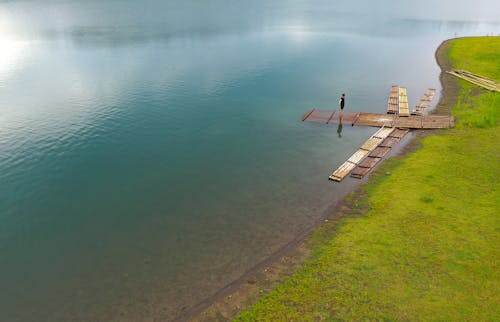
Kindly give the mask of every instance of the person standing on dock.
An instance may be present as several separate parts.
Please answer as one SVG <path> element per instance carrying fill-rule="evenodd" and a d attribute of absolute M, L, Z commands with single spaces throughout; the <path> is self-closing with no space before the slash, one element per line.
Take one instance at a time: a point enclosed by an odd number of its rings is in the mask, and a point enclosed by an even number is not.
<path fill-rule="evenodd" d="M 339 98 L 340 111 L 342 114 L 345 104 L 345 100 L 346 96 L 344 92 L 341 96 L 340 100 Z"/>

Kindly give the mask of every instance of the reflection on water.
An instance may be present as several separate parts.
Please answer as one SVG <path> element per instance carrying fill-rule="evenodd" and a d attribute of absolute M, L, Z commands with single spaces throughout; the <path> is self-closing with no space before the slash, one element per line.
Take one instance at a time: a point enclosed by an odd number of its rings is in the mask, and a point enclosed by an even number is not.
<path fill-rule="evenodd" d="M 389 87 L 396 82 L 407 86 L 411 104 L 416 102 L 426 88 L 439 86 L 433 52 L 442 39 L 457 34 L 498 32 L 500 27 L 486 16 L 467 22 L 452 22 L 468 18 L 457 12 L 443 20 L 422 14 L 398 19 L 386 19 L 395 12 L 371 16 L 372 11 L 384 12 L 384 5 L 367 4 L 362 10 L 345 1 L 333 7 L 328 1 L 302 2 L 153 1 L 12 1 L 0 3 L 0 281 L 0 320 L 36 321 L 169 319 L 207 297 L 280 248 L 305 229 L 321 219 L 329 205 L 342 196 L 342 188 L 355 184 L 350 179 L 338 186 L 327 181 L 326 176 L 373 133 L 373 129 L 337 126 L 338 140 L 330 140 L 335 126 L 304 124 L 298 119 L 310 106 L 337 110 L 338 93 L 349 92 L 349 111 L 384 111 Z M 476 5 L 464 11 L 480 16 Z"/>
<path fill-rule="evenodd" d="M 342 138 L 342 130 L 343 126 L 342 121 L 342 117 L 339 117 L 339 123 L 337 129 L 337 133 L 339 138 Z"/>

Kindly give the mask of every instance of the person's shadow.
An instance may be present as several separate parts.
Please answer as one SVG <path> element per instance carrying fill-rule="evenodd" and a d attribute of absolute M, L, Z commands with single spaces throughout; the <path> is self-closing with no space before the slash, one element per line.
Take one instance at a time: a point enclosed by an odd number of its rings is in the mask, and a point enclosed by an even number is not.
<path fill-rule="evenodd" d="M 338 137 L 341 138 L 342 138 L 342 132 L 343 126 L 341 121 L 340 121 L 337 129 Z"/>

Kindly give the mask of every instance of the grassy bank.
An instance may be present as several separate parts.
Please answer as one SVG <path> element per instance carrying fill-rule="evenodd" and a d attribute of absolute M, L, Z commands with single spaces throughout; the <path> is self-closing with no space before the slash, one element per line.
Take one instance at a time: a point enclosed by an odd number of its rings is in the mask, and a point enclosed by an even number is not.
<path fill-rule="evenodd" d="M 500 320 L 500 269 L 499 265 L 500 225 L 500 187 L 500 93 L 486 92 L 464 81 L 445 76 L 445 85 L 450 96 L 457 92 L 453 113 L 458 120 L 456 128 L 420 139 L 421 148 L 402 159 L 390 159 L 362 189 L 363 199 L 353 198 L 351 204 L 366 210 L 359 216 L 342 219 L 339 223 L 324 225 L 313 236 L 313 256 L 293 277 L 287 280 L 238 317 L 240 321 L 321 320 L 356 320 L 375 319 L 404 320 Z M 442 63 L 500 80 L 500 37 L 458 39 L 447 42 L 442 49 Z"/>

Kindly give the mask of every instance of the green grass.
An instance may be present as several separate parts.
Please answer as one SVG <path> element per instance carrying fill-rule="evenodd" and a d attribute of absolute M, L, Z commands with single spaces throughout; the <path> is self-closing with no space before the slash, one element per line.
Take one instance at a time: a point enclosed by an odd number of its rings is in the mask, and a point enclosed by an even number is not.
<path fill-rule="evenodd" d="M 390 159 L 364 189 L 365 197 L 357 202 L 370 208 L 362 216 L 346 218 L 335 225 L 320 228 L 313 236 L 313 256 L 295 275 L 263 297 L 252 308 L 239 314 L 238 321 L 397 320 L 460 320 L 487 321 L 500 320 L 500 267 L 499 263 L 500 227 L 500 194 L 499 190 L 500 174 L 500 93 L 478 91 L 476 87 L 460 80 L 461 92 L 453 112 L 458 121 L 457 128 L 421 140 L 422 148 L 402 159 Z M 455 67 L 500 80 L 500 37 L 458 39 L 452 42 L 448 53 Z"/>
<path fill-rule="evenodd" d="M 486 37 L 482 38 L 466 38 L 453 42 L 450 50 L 449 55 L 453 62 L 456 69 L 464 69 L 480 75 L 488 77 L 500 82 L 500 37 Z M 490 127 L 497 126 L 500 119 L 500 95 L 497 93 L 490 92 L 479 95 L 474 95 L 473 89 L 478 87 L 463 80 L 460 80 L 461 90 L 457 105 L 454 109 L 454 115 L 459 119 L 458 128 L 463 128 Z"/>

